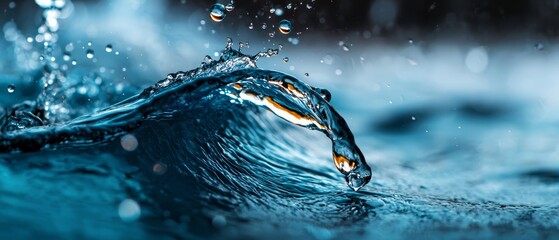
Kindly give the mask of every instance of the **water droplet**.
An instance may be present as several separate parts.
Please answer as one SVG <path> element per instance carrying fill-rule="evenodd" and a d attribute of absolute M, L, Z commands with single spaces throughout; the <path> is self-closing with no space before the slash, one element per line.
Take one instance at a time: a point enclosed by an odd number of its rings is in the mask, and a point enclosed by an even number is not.
<path fill-rule="evenodd" d="M 106 44 L 105 51 L 109 53 L 113 51 L 113 46 L 110 44 L 108 44 L 107 46 Z"/>
<path fill-rule="evenodd" d="M 64 52 L 63 56 L 63 60 L 65 61 L 69 61 L 71 60 L 71 56 L 69 52 Z"/>
<path fill-rule="evenodd" d="M 226 16 L 225 11 L 225 7 L 223 4 L 217 3 L 212 6 L 210 14 L 211 19 L 216 22 L 221 22 L 225 17 Z"/>
<path fill-rule="evenodd" d="M 303 74 L 307 77 L 309 77 L 309 73 L 305 73 Z"/>
<path fill-rule="evenodd" d="M 288 9 L 292 9 L 292 4 L 290 3 L 285 7 Z"/>
<path fill-rule="evenodd" d="M 92 49 L 88 49 L 86 52 L 86 56 L 88 59 L 92 59 L 94 56 L 94 51 Z"/>
<path fill-rule="evenodd" d="M 167 169 L 167 165 L 164 163 L 157 163 L 153 165 L 153 172 L 158 175 L 162 175 L 166 173 Z"/>
<path fill-rule="evenodd" d="M 269 11 L 270 13 L 274 13 L 275 11 L 274 7 L 273 9 L 272 7 Z"/>
<path fill-rule="evenodd" d="M 309 4 L 306 4 L 307 9 L 311 9 L 313 7 Z"/>
<path fill-rule="evenodd" d="M 535 49 L 539 51 L 542 51 L 544 49 L 544 45 L 541 43 L 536 43 L 534 46 Z"/>
<path fill-rule="evenodd" d="M 273 38 L 275 35 L 275 33 L 274 32 L 270 32 L 269 35 L 269 37 Z"/>
<path fill-rule="evenodd" d="M 75 66 L 76 64 L 77 66 L 77 60 L 76 62 L 75 60 L 70 63 Z"/>
<path fill-rule="evenodd" d="M 92 42 L 90 40 L 87 44 L 88 46 L 92 46 Z"/>
<path fill-rule="evenodd" d="M 134 135 L 130 134 L 127 134 L 122 137 L 120 142 L 123 149 L 130 152 L 134 151 L 138 146 L 138 141 Z"/>
<path fill-rule="evenodd" d="M 335 72 L 335 74 L 339 76 L 342 75 L 342 70 L 340 69 L 336 69 Z"/>
<path fill-rule="evenodd" d="M 283 9 L 279 8 L 275 11 L 276 16 L 282 16 L 283 14 Z"/>
<path fill-rule="evenodd" d="M 234 5 L 231 3 L 230 3 L 226 5 L 226 10 L 230 12 L 234 10 Z"/>
<path fill-rule="evenodd" d="M 66 45 L 65 48 L 66 51 L 70 52 L 74 50 L 74 46 L 73 43 L 70 43 Z"/>
<path fill-rule="evenodd" d="M 283 19 L 285 20 L 281 20 L 279 24 L 279 31 L 283 34 L 287 34 L 291 32 L 292 28 L 291 22 L 287 20 Z"/>
<path fill-rule="evenodd" d="M 141 213 L 141 209 L 138 203 L 135 201 L 131 199 L 125 199 L 119 204 L 118 209 L 118 213 L 121 219 L 126 222 L 131 222 L 136 220 L 140 218 Z"/>
<path fill-rule="evenodd" d="M 414 40 L 411 38 L 409 38 L 408 41 L 409 44 L 414 44 Z"/>
<path fill-rule="evenodd" d="M 13 84 L 9 84 L 7 88 L 8 93 L 13 93 L 15 90 L 15 86 Z"/>
<path fill-rule="evenodd" d="M 8 6 L 11 10 L 12 9 L 16 7 L 16 3 L 12 1 L 12 3 L 11 1 Z"/>
<path fill-rule="evenodd" d="M 48 9 L 49 8 L 55 8 L 62 9 L 66 4 L 66 0 L 35 0 L 36 4 L 40 6 L 42 8 Z"/>
<path fill-rule="evenodd" d="M 212 224 L 216 227 L 223 227 L 227 225 L 227 221 L 225 217 L 221 215 L 219 215 L 215 216 L 212 220 Z"/>
<path fill-rule="evenodd" d="M 252 21 L 249 25 L 249 29 L 251 29 L 251 31 L 254 27 Z"/>
<path fill-rule="evenodd" d="M 263 23 L 261 27 L 262 29 L 266 29 L 267 28 L 267 24 L 265 23 Z"/>
<path fill-rule="evenodd" d="M 489 63 L 489 59 L 488 54 L 485 48 L 483 47 L 475 47 L 470 50 L 466 56 L 465 61 L 466 67 L 471 71 L 475 73 L 480 73 L 484 71 L 487 67 Z"/>
<path fill-rule="evenodd" d="M 342 50 L 348 52 L 350 49 L 349 48 L 346 44 L 342 44 L 341 48 L 344 49 Z"/>
<path fill-rule="evenodd" d="M 287 63 L 289 60 L 289 58 L 288 57 L 284 57 L 283 60 L 283 62 Z"/>
<path fill-rule="evenodd" d="M 412 121 L 415 121 L 416 119 L 415 115 L 414 117 L 413 115 L 411 118 Z"/>

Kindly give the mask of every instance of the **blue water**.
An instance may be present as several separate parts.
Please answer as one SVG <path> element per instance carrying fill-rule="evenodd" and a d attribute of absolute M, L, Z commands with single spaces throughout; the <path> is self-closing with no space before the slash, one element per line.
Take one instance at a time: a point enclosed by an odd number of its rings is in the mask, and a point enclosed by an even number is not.
<path fill-rule="evenodd" d="M 150 79 L 143 79 L 144 69 L 132 67 L 145 61 L 109 58 L 105 64 L 81 64 L 67 72 L 67 80 L 63 85 L 70 110 L 66 120 L 57 122 L 43 119 L 21 129 L 4 129 L 0 138 L 0 222 L 2 239 L 50 238 L 211 239 L 259 239 L 263 238 L 334 239 L 466 238 L 511 239 L 555 238 L 559 233 L 559 165 L 557 161 L 556 140 L 559 136 L 552 97 L 539 87 L 536 102 L 525 85 L 515 83 L 515 77 L 538 73 L 546 58 L 527 54 L 531 60 L 517 61 L 519 70 L 506 85 L 495 81 L 510 74 L 502 69 L 490 68 L 487 82 L 474 78 L 466 83 L 457 81 L 454 55 L 440 57 L 421 53 L 416 47 L 403 47 L 404 60 L 389 53 L 352 47 L 352 54 L 368 58 L 344 68 L 339 55 L 327 54 L 335 62 L 313 69 L 314 61 L 306 61 L 310 54 L 290 55 L 290 63 L 306 71 L 288 73 L 286 65 L 272 66 L 271 61 L 281 62 L 281 56 L 261 57 L 257 62 L 246 55 L 229 49 L 220 60 L 207 61 L 200 67 Z M 3 121 L 13 107 L 27 99 L 32 104 L 43 91 L 38 86 L 44 73 L 41 68 L 18 65 L 12 68 L 2 67 L 0 82 L 3 86 L 14 83 L 15 92 L 0 91 Z M 350 159 L 368 182 L 367 165 L 372 169 L 371 181 L 355 192 L 344 178 L 352 173 L 333 161 L 333 152 Z M 127 67 L 128 78 L 100 73 L 99 65 L 110 69 L 110 64 Z M 18 55 L 11 52 L 2 56 L 2 66 L 9 66 Z M 510 65 L 508 57 L 497 58 L 488 66 Z M 290 111 L 262 102 L 267 96 Z M 147 81 L 147 86 L 131 87 L 134 81 L 129 78 Z M 312 86 L 328 86 L 332 94 Z M 12 42 L 3 42 L 11 50 L 17 49 Z M 287 111 L 303 117 L 293 119 Z M 303 48 L 316 51 L 310 43 Z M 103 56 L 98 49 L 96 54 L 101 62 Z M 343 68 L 343 74 L 337 75 L 337 68 Z M 303 77 L 308 68 L 311 77 Z"/>

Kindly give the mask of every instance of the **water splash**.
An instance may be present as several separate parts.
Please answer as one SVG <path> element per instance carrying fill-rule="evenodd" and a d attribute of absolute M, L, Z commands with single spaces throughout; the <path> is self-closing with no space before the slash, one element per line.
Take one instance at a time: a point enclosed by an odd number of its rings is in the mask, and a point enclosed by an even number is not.
<path fill-rule="evenodd" d="M 44 120 L 38 117 L 28 116 L 26 111 L 21 111 L 19 117 L 27 117 L 36 121 L 6 123 L 6 132 L 0 136 L 0 151 L 4 152 L 44 150 L 97 144 L 115 139 L 141 126 L 145 121 L 173 117 L 173 113 L 184 104 L 194 104 L 201 97 L 209 97 L 217 94 L 232 98 L 233 104 L 261 106 L 269 110 L 279 117 L 297 125 L 323 132 L 331 139 L 333 156 L 335 166 L 344 176 L 349 187 L 356 191 L 368 183 L 371 177 L 371 171 L 365 160 L 363 155 L 355 143 L 352 133 L 342 117 L 329 104 L 330 94 L 327 90 L 312 87 L 290 76 L 277 72 L 258 69 L 256 63 L 261 57 L 270 57 L 279 53 L 279 49 L 269 49 L 251 56 L 242 53 L 232 48 L 232 40 L 228 37 L 226 46 L 218 60 L 208 60 L 202 63 L 201 67 L 189 71 L 170 74 L 164 79 L 135 96 L 93 114 L 80 117 L 63 124 L 58 124 L 45 127 L 28 127 L 44 125 Z M 29 103 L 24 109 L 33 109 L 35 104 Z"/>
<path fill-rule="evenodd" d="M 43 119 L 43 121 L 53 123 L 66 121 L 70 119 L 68 117 L 69 107 L 65 101 L 64 90 L 62 84 L 66 78 L 64 71 L 60 70 L 54 54 L 57 47 L 58 36 L 57 32 L 59 28 L 59 20 L 62 11 L 66 4 L 66 0 L 36 0 L 36 2 L 43 10 L 43 23 L 39 28 L 37 38 L 43 41 L 44 46 L 42 60 L 43 58 L 43 76 L 41 82 L 43 89 L 37 100 L 35 107 L 31 112 L 38 117 Z"/>

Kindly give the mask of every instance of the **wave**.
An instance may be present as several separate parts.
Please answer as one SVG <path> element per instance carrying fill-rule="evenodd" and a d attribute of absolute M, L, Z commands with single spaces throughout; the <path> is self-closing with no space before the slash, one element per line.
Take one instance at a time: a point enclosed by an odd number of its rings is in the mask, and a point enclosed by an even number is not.
<path fill-rule="evenodd" d="M 281 118 L 297 125 L 322 132 L 332 140 L 332 154 L 336 168 L 343 174 L 349 187 L 356 190 L 368 183 L 371 177 L 371 171 L 355 142 L 352 134 L 344 120 L 329 104 L 330 94 L 327 90 L 312 87 L 290 76 L 277 72 L 256 68 L 256 61 L 261 57 L 268 57 L 277 53 L 277 49 L 251 56 L 247 56 L 231 48 L 230 39 L 227 46 L 219 60 L 214 61 L 207 57 L 208 61 L 201 67 L 187 72 L 178 72 L 169 76 L 135 96 L 93 114 L 80 117 L 64 123 L 58 123 L 45 126 L 35 126 L 26 123 L 22 130 L 5 131 L 0 138 L 0 152 L 25 152 L 95 145 L 113 140 L 140 127 L 147 121 L 174 120 L 179 112 L 188 111 L 201 106 L 205 108 L 211 106 L 228 109 L 235 105 L 250 106 L 259 106 L 269 110 Z M 5 125 L 20 125 L 33 119 L 37 122 L 49 122 L 33 115 L 33 111 L 23 111 L 15 107 L 4 119 Z M 239 110 L 231 115 L 247 114 L 243 110 Z M 222 151 L 233 146 L 222 146 Z M 206 161 L 215 161 L 209 157 Z M 228 138 L 235 138 L 231 133 Z M 26 107 L 31 109 L 33 104 Z M 265 134 L 270 134 L 264 129 Z"/>

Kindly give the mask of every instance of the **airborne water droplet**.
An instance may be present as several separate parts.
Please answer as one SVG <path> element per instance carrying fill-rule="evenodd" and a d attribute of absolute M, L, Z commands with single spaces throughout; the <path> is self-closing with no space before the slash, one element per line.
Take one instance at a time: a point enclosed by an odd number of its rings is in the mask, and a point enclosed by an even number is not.
<path fill-rule="evenodd" d="M 88 49 L 86 52 L 86 56 L 88 59 L 92 59 L 94 56 L 94 51 L 92 49 Z"/>
<path fill-rule="evenodd" d="M 288 57 L 284 57 L 283 60 L 283 62 L 287 63 L 289 60 L 289 58 Z"/>
<path fill-rule="evenodd" d="M 283 34 L 287 34 L 291 32 L 292 26 L 290 21 L 283 19 L 285 20 L 281 20 L 279 24 L 279 31 Z"/>
<path fill-rule="evenodd" d="M 71 59 L 71 57 L 69 52 L 64 52 L 63 56 L 63 60 L 66 61 L 72 60 Z"/>
<path fill-rule="evenodd" d="M 210 14 L 211 19 L 216 22 L 221 22 L 225 17 L 225 7 L 223 4 L 217 3 L 212 6 Z"/>
<path fill-rule="evenodd" d="M 106 44 L 105 51 L 109 53 L 113 51 L 113 46 L 110 44 L 108 44 L 107 46 Z"/>
<path fill-rule="evenodd" d="M 13 84 L 9 84 L 7 88 L 8 93 L 13 93 L 15 90 L 15 86 Z"/>
<path fill-rule="evenodd" d="M 230 12 L 234 10 L 234 5 L 231 3 L 230 3 L 226 5 L 226 10 Z"/>
<path fill-rule="evenodd" d="M 35 0 L 35 3 L 41 7 L 42 8 L 46 9 L 51 8 L 55 8 L 62 9 L 66 4 L 66 0 Z"/>

